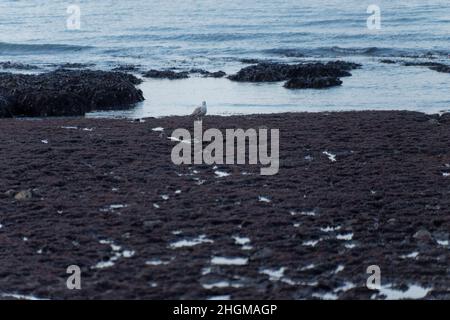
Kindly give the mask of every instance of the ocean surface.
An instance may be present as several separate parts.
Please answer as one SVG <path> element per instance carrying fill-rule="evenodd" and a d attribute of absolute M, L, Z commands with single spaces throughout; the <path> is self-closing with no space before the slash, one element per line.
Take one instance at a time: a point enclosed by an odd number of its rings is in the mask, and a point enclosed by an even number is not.
<path fill-rule="evenodd" d="M 343 86 L 324 90 L 305 90 L 295 91 L 284 89 L 281 83 L 263 84 L 250 84 L 234 83 L 226 79 L 207 79 L 196 77 L 186 80 L 146 80 L 141 86 L 147 101 L 126 112 L 94 113 L 89 116 L 136 117 L 188 114 L 205 99 L 211 114 L 236 114 L 296 111 L 318 111 L 400 109 L 417 110 L 432 113 L 450 109 L 450 74 L 440 73 L 421 67 L 381 64 L 380 59 L 432 61 L 450 64 L 450 0 L 339 1 L 335 0 L 228 0 L 224 1 L 204 0 L 95 0 L 50 0 L 46 1 L 30 0 L 17 1 L 1 0 L 0 5 L 0 60 L 34 64 L 44 68 L 51 68 L 60 63 L 93 63 L 98 69 L 109 69 L 122 64 L 139 64 L 143 70 L 150 69 L 176 68 L 183 70 L 202 68 L 212 71 L 223 70 L 230 74 L 245 66 L 239 60 L 243 58 L 255 58 L 289 62 L 339 59 L 363 63 L 363 69 L 353 71 L 353 77 L 343 79 Z M 381 8 L 381 30 L 370 30 L 367 26 L 367 7 L 374 4 Z M 77 4 L 81 10 L 79 31 L 67 29 L 68 5 Z"/>

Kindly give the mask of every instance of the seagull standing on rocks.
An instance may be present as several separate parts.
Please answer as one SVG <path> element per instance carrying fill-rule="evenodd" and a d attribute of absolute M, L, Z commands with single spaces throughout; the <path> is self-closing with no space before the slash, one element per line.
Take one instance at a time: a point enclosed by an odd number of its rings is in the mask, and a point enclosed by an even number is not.
<path fill-rule="evenodd" d="M 203 101 L 202 105 L 201 107 L 197 107 L 191 115 L 191 116 L 201 118 L 207 114 L 207 106 L 206 101 Z"/>

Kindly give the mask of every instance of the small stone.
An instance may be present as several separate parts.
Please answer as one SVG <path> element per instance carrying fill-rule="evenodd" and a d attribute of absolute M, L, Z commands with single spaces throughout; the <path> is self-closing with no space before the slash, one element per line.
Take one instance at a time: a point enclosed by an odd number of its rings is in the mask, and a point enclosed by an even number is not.
<path fill-rule="evenodd" d="M 433 238 L 431 234 L 428 230 L 424 229 L 422 229 L 418 231 L 413 235 L 413 238 L 419 241 L 424 242 L 429 242 L 433 241 Z"/>
<path fill-rule="evenodd" d="M 15 200 L 22 201 L 28 200 L 32 198 L 33 196 L 32 191 L 30 190 L 22 190 L 14 196 Z"/>
<path fill-rule="evenodd" d="M 397 220 L 394 218 L 392 218 L 388 220 L 387 223 L 390 224 L 395 224 Z"/>

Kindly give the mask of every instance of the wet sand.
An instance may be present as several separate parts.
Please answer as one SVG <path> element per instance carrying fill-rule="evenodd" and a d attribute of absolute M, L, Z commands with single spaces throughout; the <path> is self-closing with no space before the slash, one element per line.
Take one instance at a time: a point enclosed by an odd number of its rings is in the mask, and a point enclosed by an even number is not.
<path fill-rule="evenodd" d="M 257 128 L 262 126 L 280 129 L 280 172 L 274 176 L 259 176 L 259 166 L 227 165 L 214 169 L 210 166 L 175 166 L 170 159 L 171 150 L 175 143 L 167 138 L 175 128 L 193 128 L 193 120 L 188 117 L 172 117 L 135 122 L 127 120 L 87 119 L 81 118 L 34 120 L 0 119 L 1 145 L 0 178 L 0 298 L 14 298 L 14 294 L 46 299 L 206 299 L 219 296 L 234 299 L 383 298 L 377 292 L 366 288 L 367 266 L 377 265 L 381 268 L 382 290 L 388 297 L 449 298 L 450 172 L 450 115 L 434 116 L 411 112 L 367 112 L 301 113 L 221 117 L 211 116 L 204 119 L 203 128 Z M 78 264 L 82 270 L 82 291 L 66 289 L 66 267 Z M 223 178 L 215 174 L 216 169 L 231 174 Z M 166 134 L 151 129 L 162 127 Z"/>

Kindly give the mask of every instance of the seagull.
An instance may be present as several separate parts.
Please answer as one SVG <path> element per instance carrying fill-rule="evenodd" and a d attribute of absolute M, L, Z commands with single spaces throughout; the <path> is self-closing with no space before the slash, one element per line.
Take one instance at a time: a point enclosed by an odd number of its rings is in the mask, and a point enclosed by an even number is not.
<path fill-rule="evenodd" d="M 202 106 L 195 109 L 191 115 L 192 116 L 201 118 L 207 114 L 207 106 L 206 101 L 203 101 Z"/>

